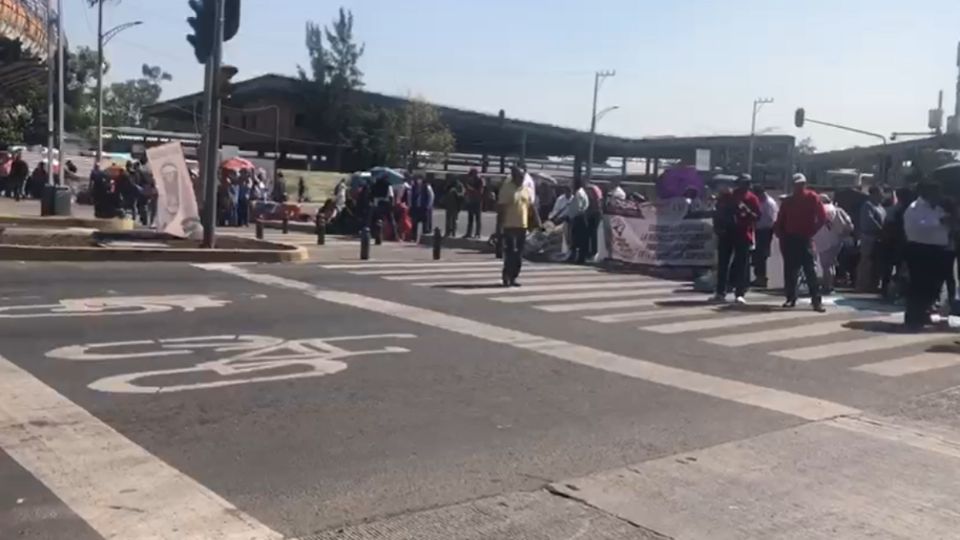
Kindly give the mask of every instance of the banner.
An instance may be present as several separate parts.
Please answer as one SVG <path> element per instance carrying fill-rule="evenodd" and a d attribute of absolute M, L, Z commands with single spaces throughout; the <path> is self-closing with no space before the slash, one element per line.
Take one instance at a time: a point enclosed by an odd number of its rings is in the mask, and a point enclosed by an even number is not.
<path fill-rule="evenodd" d="M 652 203 L 640 203 L 629 200 L 608 200 L 604 217 L 606 229 L 609 233 L 610 258 L 626 263 L 643 265 L 712 268 L 715 262 L 716 244 L 712 226 L 712 211 L 702 206 L 699 201 L 690 202 L 685 198 L 680 197 Z"/>
<path fill-rule="evenodd" d="M 199 217 L 197 201 L 180 142 L 172 142 L 147 149 L 146 153 L 156 185 L 158 195 L 156 225 L 158 231 L 167 233 L 179 237 L 202 238 L 203 230 Z"/>

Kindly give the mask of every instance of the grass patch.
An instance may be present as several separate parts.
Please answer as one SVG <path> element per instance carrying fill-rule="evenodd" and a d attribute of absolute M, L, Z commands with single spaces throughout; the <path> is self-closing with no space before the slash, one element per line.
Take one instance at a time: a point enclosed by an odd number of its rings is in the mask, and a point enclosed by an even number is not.
<path fill-rule="evenodd" d="M 341 179 L 349 177 L 349 173 L 345 173 L 326 171 L 310 171 L 290 169 L 281 169 L 286 179 L 287 192 L 291 199 L 295 200 L 297 193 L 299 178 L 303 176 L 307 190 L 307 195 L 313 203 L 321 203 L 327 199 L 333 197 L 333 192 L 337 183 Z"/>

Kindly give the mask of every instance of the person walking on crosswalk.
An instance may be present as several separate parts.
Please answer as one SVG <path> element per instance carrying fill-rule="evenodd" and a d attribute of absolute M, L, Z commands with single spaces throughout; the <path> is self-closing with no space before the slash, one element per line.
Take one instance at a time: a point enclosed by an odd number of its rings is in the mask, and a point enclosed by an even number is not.
<path fill-rule="evenodd" d="M 918 330 L 931 322 L 931 311 L 940 294 L 945 278 L 947 247 L 950 241 L 949 234 L 949 218 L 939 202 L 940 194 L 937 184 L 923 183 L 918 188 L 918 197 L 905 210 L 903 216 L 903 225 L 907 243 L 904 252 L 904 258 L 908 273 L 908 283 L 904 322 L 906 327 L 911 330 Z"/>
<path fill-rule="evenodd" d="M 793 194 L 785 199 L 781 205 L 774 227 L 774 231 L 780 241 L 780 246 L 784 264 L 784 284 L 786 296 L 785 308 L 795 307 L 797 300 L 798 276 L 802 269 L 811 297 L 814 311 L 824 312 L 815 266 L 814 248 L 812 239 L 826 222 L 827 218 L 826 211 L 817 193 L 807 187 L 806 177 L 802 174 L 794 174 L 793 179 Z"/>
<path fill-rule="evenodd" d="M 744 173 L 737 181 L 737 187 L 732 191 L 721 193 L 717 201 L 717 206 L 713 224 L 714 231 L 717 236 L 717 291 L 713 298 L 713 302 L 725 302 L 727 297 L 727 285 L 733 285 L 737 304 L 746 304 L 747 287 L 750 281 L 750 252 L 754 246 L 757 220 L 760 216 L 760 200 L 750 190 L 750 175 Z"/>
<path fill-rule="evenodd" d="M 524 184 L 525 171 L 518 166 L 512 166 L 510 181 L 504 181 L 499 191 L 497 208 L 498 216 L 497 221 L 500 225 L 503 245 L 503 259 L 502 282 L 504 286 L 518 287 L 517 279 L 520 273 L 522 265 L 523 252 L 533 198 L 533 193 Z"/>

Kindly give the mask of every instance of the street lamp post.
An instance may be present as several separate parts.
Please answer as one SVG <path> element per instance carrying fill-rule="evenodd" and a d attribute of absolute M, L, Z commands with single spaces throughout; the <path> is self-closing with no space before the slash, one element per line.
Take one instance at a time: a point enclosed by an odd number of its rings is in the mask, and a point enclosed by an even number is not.
<path fill-rule="evenodd" d="M 753 103 L 751 126 L 749 141 L 748 160 L 746 173 L 753 175 L 754 156 L 755 148 L 756 122 L 757 114 L 764 104 L 769 104 L 774 102 L 774 98 L 756 98 Z"/>
<path fill-rule="evenodd" d="M 135 21 L 122 24 L 114 27 L 104 32 L 103 27 L 103 8 L 104 0 L 98 1 L 98 60 L 97 83 L 97 144 L 96 163 L 101 163 L 103 155 L 103 80 L 104 48 L 107 43 L 114 37 L 121 32 L 132 27 L 143 24 L 143 21 Z"/>
<path fill-rule="evenodd" d="M 590 130 L 590 134 L 586 175 L 588 181 L 592 180 L 593 165 L 595 149 L 596 133 L 596 128 L 598 117 L 617 107 L 605 109 L 599 116 L 597 110 L 599 89 L 604 79 L 617 75 L 614 69 L 609 71 L 599 71 L 595 73 L 595 82 L 593 96 L 592 112 Z"/>

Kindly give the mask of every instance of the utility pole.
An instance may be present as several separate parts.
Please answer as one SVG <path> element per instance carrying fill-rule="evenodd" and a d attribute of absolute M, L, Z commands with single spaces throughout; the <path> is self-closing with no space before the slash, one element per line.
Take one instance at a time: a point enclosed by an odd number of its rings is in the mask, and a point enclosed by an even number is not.
<path fill-rule="evenodd" d="M 586 167 L 586 179 L 588 182 L 592 180 L 593 164 L 594 160 L 596 136 L 596 129 L 598 117 L 597 107 L 598 105 L 598 93 L 603 80 L 616 75 L 616 70 L 610 70 L 608 71 L 599 71 L 595 73 L 595 83 L 594 87 L 592 109 L 589 140 L 588 157 Z M 602 112 L 610 112 L 608 110 Z"/>
<path fill-rule="evenodd" d="M 953 122 L 953 126 L 948 126 L 948 131 L 952 131 L 954 133 L 960 133 L 960 42 L 958 42 L 957 53 L 957 60 L 958 74 L 955 101 L 955 110 Z"/>
<path fill-rule="evenodd" d="M 98 37 L 97 42 L 98 59 L 97 72 L 97 126 L 96 135 L 97 141 L 96 164 L 101 163 L 103 156 L 103 77 L 104 55 L 103 8 L 104 0 L 98 0 L 98 28 L 97 33 Z"/>
<path fill-rule="evenodd" d="M 219 74 L 222 61 L 222 48 L 224 24 L 224 10 L 225 0 L 214 0 L 213 23 L 213 37 L 210 57 L 207 60 L 207 71 L 209 84 L 206 88 L 205 101 L 207 113 L 204 117 L 207 123 L 206 129 L 204 173 L 204 201 L 202 221 L 204 229 L 203 246 L 212 250 L 215 246 L 217 178 L 219 158 L 221 115 L 221 103 L 215 81 Z"/>
<path fill-rule="evenodd" d="M 53 147 L 55 143 L 55 123 L 54 125 L 55 108 L 54 104 L 55 96 L 56 75 L 54 62 L 55 60 L 54 34 L 55 30 L 53 15 L 53 0 L 47 1 L 47 19 L 46 23 L 47 37 L 47 57 L 48 79 L 47 92 L 48 118 L 47 126 L 48 130 L 47 145 L 47 174 L 48 172 L 47 184 L 52 185 L 54 181 L 52 165 L 52 157 Z"/>
<path fill-rule="evenodd" d="M 58 158 L 60 163 L 57 176 L 56 184 L 60 186 L 64 185 L 64 170 L 65 154 L 64 150 L 65 110 L 65 70 L 64 66 L 65 46 L 63 22 L 63 0 L 58 0 L 57 21 L 58 43 L 58 72 L 59 76 L 58 89 L 58 128 L 57 145 L 59 152 Z M 53 163 L 53 159 L 51 154 L 50 158 L 49 167 L 52 171 Z"/>
<path fill-rule="evenodd" d="M 756 98 L 753 103 L 750 137 L 749 138 L 748 161 L 746 173 L 752 175 L 754 162 L 755 141 L 756 123 L 757 114 L 764 104 L 774 103 L 774 98 Z"/>

